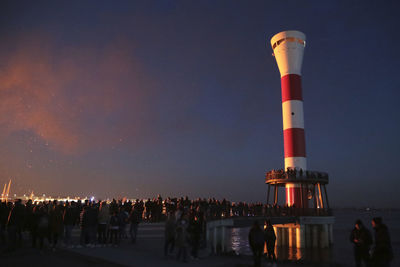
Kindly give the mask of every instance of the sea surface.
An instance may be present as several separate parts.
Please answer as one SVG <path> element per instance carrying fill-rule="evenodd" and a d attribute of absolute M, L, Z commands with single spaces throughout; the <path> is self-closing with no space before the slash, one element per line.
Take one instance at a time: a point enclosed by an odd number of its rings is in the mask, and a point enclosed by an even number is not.
<path fill-rule="evenodd" d="M 349 209 L 334 209 L 335 222 L 333 230 L 334 243 L 332 247 L 328 249 L 285 249 L 276 247 L 276 253 L 278 258 L 282 260 L 287 260 L 302 261 L 318 263 L 336 263 L 342 266 L 354 266 L 353 250 L 353 246 L 349 239 L 350 232 L 354 228 L 354 224 L 357 219 L 361 219 L 366 227 L 370 230 L 372 235 L 374 234 L 371 224 L 372 217 L 382 217 L 383 221 L 388 227 L 391 236 L 391 240 L 394 256 L 391 266 L 400 266 L 400 210 L 390 209 L 383 210 Z M 237 254 L 251 255 L 251 251 L 248 244 L 248 237 L 249 227 L 244 228 L 232 228 L 229 243 L 233 251 Z"/>

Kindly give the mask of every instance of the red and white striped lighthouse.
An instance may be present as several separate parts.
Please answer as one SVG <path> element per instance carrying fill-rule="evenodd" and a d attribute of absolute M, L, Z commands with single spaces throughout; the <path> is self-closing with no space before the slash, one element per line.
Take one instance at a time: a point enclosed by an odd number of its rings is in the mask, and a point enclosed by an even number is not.
<path fill-rule="evenodd" d="M 288 168 L 306 171 L 307 167 L 306 160 L 305 139 L 303 105 L 301 78 L 301 71 L 303 56 L 305 45 L 305 34 L 298 31 L 284 31 L 272 36 L 271 43 L 281 76 L 282 101 L 284 144 L 285 172 Z M 286 184 L 286 202 L 289 206 L 304 207 L 308 207 L 308 201 L 304 201 L 307 197 L 307 188 L 302 188 L 300 184 L 292 183 Z"/>

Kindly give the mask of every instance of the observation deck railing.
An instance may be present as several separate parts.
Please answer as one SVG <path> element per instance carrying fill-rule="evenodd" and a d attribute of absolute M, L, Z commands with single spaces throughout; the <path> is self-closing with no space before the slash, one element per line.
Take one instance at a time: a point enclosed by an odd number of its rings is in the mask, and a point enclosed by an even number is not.
<path fill-rule="evenodd" d="M 266 183 L 276 183 L 297 182 L 295 181 L 306 183 L 316 183 L 327 184 L 329 181 L 329 176 L 327 172 L 314 171 L 290 170 L 286 171 L 282 170 L 273 170 L 266 173 Z"/>

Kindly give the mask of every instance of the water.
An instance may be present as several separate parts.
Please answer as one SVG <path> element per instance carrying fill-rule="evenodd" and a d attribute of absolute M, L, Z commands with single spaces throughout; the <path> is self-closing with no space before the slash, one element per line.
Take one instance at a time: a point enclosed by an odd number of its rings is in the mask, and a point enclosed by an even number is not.
<path fill-rule="evenodd" d="M 334 210 L 335 222 L 333 230 L 334 244 L 332 248 L 328 249 L 285 249 L 276 247 L 276 254 L 279 259 L 290 260 L 301 260 L 315 262 L 323 262 L 338 263 L 344 266 L 354 266 L 353 249 L 352 244 L 349 239 L 350 232 L 354 227 L 355 219 L 361 219 L 366 227 L 373 233 L 372 227 L 370 222 L 373 217 L 382 217 L 384 223 L 388 226 L 391 237 L 393 250 L 395 257 L 391 266 L 400 266 L 400 210 L 372 210 L 368 211 L 364 210 L 342 209 Z M 248 244 L 248 239 L 249 227 L 245 228 L 232 228 L 229 242 L 232 249 L 238 254 L 251 255 L 251 251 Z"/>

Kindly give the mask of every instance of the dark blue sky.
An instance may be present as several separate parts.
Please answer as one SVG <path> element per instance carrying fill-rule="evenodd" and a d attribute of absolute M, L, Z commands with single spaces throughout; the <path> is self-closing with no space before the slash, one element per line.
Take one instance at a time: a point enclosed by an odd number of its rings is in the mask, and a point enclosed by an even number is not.
<path fill-rule="evenodd" d="M 400 43 L 398 12 L 400 5 L 393 1 L 153 1 L 1 1 L 0 10 L 0 183 L 13 178 L 12 192 L 22 194 L 32 190 L 36 193 L 106 197 L 152 197 L 159 193 L 165 196 L 215 197 L 249 201 L 264 201 L 266 193 L 264 178 L 265 171 L 283 167 L 283 149 L 280 77 L 269 41 L 274 34 L 284 30 L 300 30 L 306 34 L 307 40 L 303 66 L 303 89 L 308 169 L 330 172 L 328 191 L 332 205 L 394 207 L 400 181 L 398 161 L 400 123 L 398 110 Z"/>

